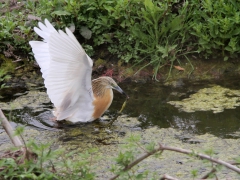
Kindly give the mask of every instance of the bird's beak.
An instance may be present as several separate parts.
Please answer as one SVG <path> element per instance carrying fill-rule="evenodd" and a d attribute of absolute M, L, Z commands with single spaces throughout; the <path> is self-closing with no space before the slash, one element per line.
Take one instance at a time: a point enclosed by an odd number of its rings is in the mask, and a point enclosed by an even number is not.
<path fill-rule="evenodd" d="M 128 98 L 130 97 L 118 86 L 112 88 L 114 89 L 122 94 L 126 95 L 127 99 Z"/>

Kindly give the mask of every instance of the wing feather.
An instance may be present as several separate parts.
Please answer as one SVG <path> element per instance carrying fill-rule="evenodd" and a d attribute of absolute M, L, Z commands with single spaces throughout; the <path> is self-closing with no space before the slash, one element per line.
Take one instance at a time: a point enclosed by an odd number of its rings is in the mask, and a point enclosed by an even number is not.
<path fill-rule="evenodd" d="M 30 41 L 35 58 L 41 68 L 41 72 L 43 73 L 44 82 L 47 89 L 47 93 L 49 96 L 56 109 L 55 115 L 57 116 L 57 120 L 68 119 L 73 122 L 80 121 L 88 122 L 91 118 L 93 110 L 93 95 L 91 83 L 92 61 L 85 52 L 75 37 L 70 30 L 66 28 L 66 33 L 61 30 L 56 31 L 54 27 L 50 24 L 48 20 L 45 20 L 45 26 L 43 23 L 39 23 L 39 28 L 35 27 L 34 29 L 37 34 L 43 38 L 43 41 Z"/>

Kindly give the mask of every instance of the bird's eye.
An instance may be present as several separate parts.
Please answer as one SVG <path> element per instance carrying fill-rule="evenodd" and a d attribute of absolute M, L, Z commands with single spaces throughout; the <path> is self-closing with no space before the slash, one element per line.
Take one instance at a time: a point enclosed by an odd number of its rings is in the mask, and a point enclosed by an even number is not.
<path fill-rule="evenodd" d="M 111 83 L 112 88 L 113 87 L 116 87 L 115 84 Z"/>

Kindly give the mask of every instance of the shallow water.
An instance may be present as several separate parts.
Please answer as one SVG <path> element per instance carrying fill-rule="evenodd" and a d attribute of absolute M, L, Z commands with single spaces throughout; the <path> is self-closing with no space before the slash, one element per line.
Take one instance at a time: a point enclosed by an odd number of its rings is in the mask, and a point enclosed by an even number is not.
<path fill-rule="evenodd" d="M 220 113 L 213 113 L 213 111 L 198 111 L 189 113 L 181 111 L 175 107 L 167 103 L 168 101 L 185 99 L 185 98 L 203 88 L 209 87 L 214 84 L 219 85 L 232 89 L 240 89 L 240 77 L 233 77 L 214 81 L 201 81 L 197 82 L 183 81 L 181 83 L 181 87 L 175 87 L 177 88 L 163 86 L 158 83 L 144 84 L 133 84 L 129 87 L 124 86 L 123 88 L 130 92 L 130 98 L 127 106 L 124 112 L 131 116 L 138 117 L 141 122 L 142 122 L 141 127 L 146 128 L 150 126 L 157 126 L 161 128 L 166 128 L 170 127 L 183 130 L 187 133 L 199 134 L 210 133 L 217 136 L 224 137 L 233 138 L 238 136 L 236 132 L 239 131 L 240 123 L 240 112 L 239 114 L 240 107 L 236 107 L 236 109 L 226 109 Z M 116 107 L 116 102 L 114 102 L 114 107 Z"/>
<path fill-rule="evenodd" d="M 166 103 L 169 101 L 183 99 L 203 88 L 209 87 L 214 84 L 220 85 L 232 89 L 240 89 L 239 77 L 233 77 L 211 81 L 206 81 L 192 82 L 188 80 L 179 80 L 176 87 L 170 86 L 165 86 L 161 83 L 156 82 L 152 83 L 125 83 L 120 84 L 121 88 L 125 90 L 130 97 L 124 110 L 123 113 L 131 117 L 137 117 L 141 123 L 139 127 L 143 129 L 154 126 L 162 128 L 167 128 L 171 127 L 177 129 L 179 129 L 191 134 L 201 134 L 210 133 L 220 137 L 237 138 L 239 137 L 238 133 L 240 124 L 240 112 L 239 114 L 240 107 L 233 109 L 226 109 L 222 112 L 216 114 L 211 111 L 198 111 L 189 113 L 181 111 L 172 105 Z M 9 111 L 4 109 L 5 114 L 14 122 L 13 125 L 22 124 L 39 129 L 47 129 L 54 130 L 54 123 L 52 120 L 51 109 L 53 108 L 51 103 L 42 103 L 40 111 L 35 111 L 34 109 L 27 107 L 21 109 Z M 125 99 L 126 98 L 117 92 L 114 92 L 114 100 L 110 108 L 106 113 L 110 118 L 115 116 L 120 109 Z M 18 97 L 27 93 L 26 89 L 9 89 L 1 92 L 2 99 L 0 101 L 5 102 L 12 101 Z M 100 126 L 102 121 L 97 121 L 88 125 L 90 127 L 94 128 Z M 40 91 L 45 91 L 45 88 Z"/>
<path fill-rule="evenodd" d="M 193 150 L 197 152 L 205 152 L 205 150 L 214 149 L 216 159 L 221 159 L 227 161 L 234 161 L 239 155 L 240 134 L 239 127 L 239 106 L 235 109 L 228 109 L 216 114 L 211 111 L 198 111 L 190 113 L 181 111 L 167 102 L 187 98 L 201 89 L 210 87 L 217 84 L 232 89 L 240 89 L 239 77 L 234 77 L 210 81 L 192 82 L 188 80 L 180 80 L 173 86 L 166 86 L 161 83 L 123 83 L 119 85 L 131 96 L 121 116 L 116 119 L 118 110 L 120 110 L 125 97 L 117 92 L 114 93 L 115 97 L 111 107 L 105 114 L 102 119 L 92 123 L 58 126 L 51 120 L 52 116 L 51 111 L 53 107 L 46 95 L 44 88 L 40 88 L 33 89 L 29 92 L 25 89 L 7 89 L 0 92 L 0 96 L 4 97 L 0 99 L 0 107 L 2 108 L 1 102 L 11 102 L 20 109 L 5 110 L 4 112 L 13 126 L 22 125 L 28 126 L 23 135 L 26 142 L 32 138 L 39 143 L 51 143 L 51 149 L 65 148 L 67 152 L 73 151 L 80 153 L 90 148 L 98 148 L 98 154 L 104 158 L 93 162 L 93 171 L 98 175 L 97 179 L 101 180 L 108 179 L 113 176 L 109 169 L 115 161 L 118 153 L 124 149 L 120 146 L 128 143 L 127 139 L 133 135 L 141 137 L 140 142 L 143 146 L 151 142 L 166 144 L 170 146 Z M 166 173 L 181 179 L 192 179 L 191 170 L 198 169 L 198 179 L 212 170 L 212 164 L 203 163 L 197 159 L 177 153 L 173 153 L 165 150 L 164 154 L 159 158 L 150 157 L 140 164 L 138 172 L 140 173 L 147 169 L 150 172 L 149 177 L 155 173 L 162 175 Z M 12 146 L 6 134 L 0 127 L 0 153 L 7 148 Z M 224 169 L 217 174 L 220 179 L 240 179 L 236 173 Z M 113 119 L 117 120 L 111 125 L 107 124 Z M 18 104 L 25 106 L 22 108 Z"/>

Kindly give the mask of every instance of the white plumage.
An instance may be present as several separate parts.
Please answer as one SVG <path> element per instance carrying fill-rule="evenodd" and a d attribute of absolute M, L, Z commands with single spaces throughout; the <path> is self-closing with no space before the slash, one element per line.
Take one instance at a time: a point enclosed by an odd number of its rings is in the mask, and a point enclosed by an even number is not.
<path fill-rule="evenodd" d="M 46 18 L 45 21 L 45 25 L 39 21 L 39 28 L 35 27 L 34 30 L 37 34 L 43 38 L 43 41 L 29 41 L 35 58 L 40 66 L 45 85 L 47 89 L 47 93 L 56 108 L 54 114 L 58 120 L 68 119 L 73 122 L 85 122 L 93 120 L 92 115 L 94 110 L 93 103 L 94 98 L 92 89 L 91 80 L 92 67 L 93 63 L 90 57 L 85 52 L 75 37 L 70 30 L 66 27 L 66 33 L 60 30 L 56 31 Z"/>

